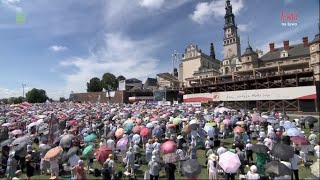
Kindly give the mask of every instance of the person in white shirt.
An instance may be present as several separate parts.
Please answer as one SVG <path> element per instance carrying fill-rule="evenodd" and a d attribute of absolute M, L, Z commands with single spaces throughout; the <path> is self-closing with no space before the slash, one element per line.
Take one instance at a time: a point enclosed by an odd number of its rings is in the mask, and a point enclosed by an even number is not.
<path fill-rule="evenodd" d="M 133 135 L 132 140 L 133 144 L 140 144 L 141 137 L 139 137 L 141 136 L 137 133 Z"/>
<path fill-rule="evenodd" d="M 151 160 L 153 148 L 152 139 L 149 139 L 147 144 L 145 145 L 146 155 L 146 162 L 150 162 Z"/>
<path fill-rule="evenodd" d="M 272 150 L 273 146 L 273 142 L 271 138 L 270 137 L 269 135 L 268 137 L 264 139 L 264 145 L 265 145 L 270 149 L 268 150 Z"/>
<path fill-rule="evenodd" d="M 218 161 L 218 156 L 214 155 L 216 154 L 211 154 L 208 159 L 207 167 L 208 171 L 208 180 L 214 180 L 218 179 L 218 166 L 217 159 Z"/>
<path fill-rule="evenodd" d="M 302 159 L 299 155 L 299 150 L 295 150 L 295 152 L 294 156 L 290 159 L 291 167 L 292 170 L 294 174 L 296 180 L 299 180 L 299 174 L 298 170 L 299 172 L 298 164 L 301 159 Z"/>
<path fill-rule="evenodd" d="M 211 147 L 215 146 L 214 145 L 213 139 L 208 136 L 206 141 L 205 144 L 205 152 L 206 154 L 208 150 L 212 148 Z"/>
<path fill-rule="evenodd" d="M 251 140 L 247 140 L 247 143 L 245 147 L 246 152 L 245 150 L 246 153 L 247 163 L 250 164 L 250 160 L 253 161 L 253 155 L 252 146 L 253 146 L 250 141 Z"/>
<path fill-rule="evenodd" d="M 259 137 L 260 139 L 264 139 L 266 136 L 266 134 L 263 128 L 261 128 L 261 131 L 259 133 Z"/>
<path fill-rule="evenodd" d="M 224 153 L 227 152 L 227 149 L 225 148 L 223 143 L 221 141 L 220 146 L 217 150 L 217 155 L 219 156 Z"/>
<path fill-rule="evenodd" d="M 113 138 L 109 138 L 111 139 L 108 139 L 106 143 L 107 147 L 109 147 L 112 151 L 114 155 L 115 147 L 115 142 Z"/>
<path fill-rule="evenodd" d="M 253 165 L 249 168 L 251 169 L 247 172 L 246 177 L 247 180 L 259 180 L 260 178 L 259 174 L 257 172 L 257 167 L 254 165 Z"/>
<path fill-rule="evenodd" d="M 153 144 L 153 149 L 160 151 L 161 149 L 161 144 L 159 143 L 157 138 L 156 138 L 154 143 Z"/>

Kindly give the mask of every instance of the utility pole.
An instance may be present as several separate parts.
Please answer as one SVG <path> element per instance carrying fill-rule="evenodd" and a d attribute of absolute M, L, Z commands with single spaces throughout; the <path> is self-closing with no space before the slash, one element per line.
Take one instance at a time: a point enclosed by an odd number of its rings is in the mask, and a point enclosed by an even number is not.
<path fill-rule="evenodd" d="M 23 97 L 22 95 L 23 99 L 25 95 L 24 90 L 26 86 L 26 84 L 22 84 L 23 92 Z"/>
<path fill-rule="evenodd" d="M 172 55 L 172 70 L 173 74 L 171 75 L 174 75 L 174 69 L 176 64 L 178 60 L 179 54 L 175 49 L 174 52 Z"/>

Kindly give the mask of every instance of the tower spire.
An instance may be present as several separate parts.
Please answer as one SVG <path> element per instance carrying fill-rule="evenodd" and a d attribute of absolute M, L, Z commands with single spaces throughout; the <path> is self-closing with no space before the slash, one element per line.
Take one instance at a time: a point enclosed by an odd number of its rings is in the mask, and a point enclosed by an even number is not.
<path fill-rule="evenodd" d="M 215 58 L 215 52 L 213 43 L 211 43 L 210 46 L 210 55 L 214 60 Z"/>

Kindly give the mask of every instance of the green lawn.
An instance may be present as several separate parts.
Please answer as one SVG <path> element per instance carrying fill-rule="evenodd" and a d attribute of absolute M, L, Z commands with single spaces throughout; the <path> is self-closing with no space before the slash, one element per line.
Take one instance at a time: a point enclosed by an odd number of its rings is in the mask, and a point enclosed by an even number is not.
<path fill-rule="evenodd" d="M 206 168 L 204 150 L 199 150 L 198 153 L 198 159 L 200 164 L 202 165 L 203 169 L 200 175 L 199 174 L 199 179 L 206 179 L 208 178 L 208 174 Z M 311 176 L 311 173 L 309 168 L 304 167 L 300 165 L 299 168 L 299 175 L 301 179 L 304 179 Z M 142 165 L 139 170 L 135 171 L 138 179 L 143 179 L 144 175 L 144 173 L 147 169 L 147 165 Z M 222 140 L 227 147 L 231 147 L 231 146 L 233 139 L 232 137 Z M 36 180 L 43 179 L 49 179 L 49 176 L 36 175 L 31 178 Z M 116 171 L 122 170 L 120 171 L 125 172 L 125 169 L 123 165 L 119 163 L 116 167 Z M 165 177 L 165 173 L 164 168 L 160 173 L 160 177 Z M 185 177 L 181 177 L 177 172 L 176 177 L 176 179 L 186 179 Z M 87 178 L 90 179 L 100 179 L 88 174 Z M 94 163 L 94 167 L 100 169 L 101 165 L 97 163 Z M 309 135 L 310 133 L 308 129 L 302 129 L 304 130 L 306 135 Z M 313 155 L 308 157 L 314 161 L 316 160 L 316 159 Z M 247 167 L 245 172 L 249 171 Z M 291 117 L 292 120 L 295 117 Z M 254 140 L 253 143 L 255 143 Z M 255 161 L 255 156 L 254 159 Z"/>

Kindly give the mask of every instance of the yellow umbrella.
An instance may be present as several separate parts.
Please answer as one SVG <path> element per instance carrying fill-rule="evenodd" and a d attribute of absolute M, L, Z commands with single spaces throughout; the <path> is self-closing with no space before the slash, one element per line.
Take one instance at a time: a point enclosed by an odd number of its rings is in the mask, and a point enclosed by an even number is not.
<path fill-rule="evenodd" d="M 174 118 L 172 123 L 178 125 L 181 121 L 181 119 L 179 118 Z"/>
<path fill-rule="evenodd" d="M 210 122 L 212 123 L 207 123 L 204 125 L 209 126 L 213 126 L 211 127 L 218 125 L 214 122 Z"/>

